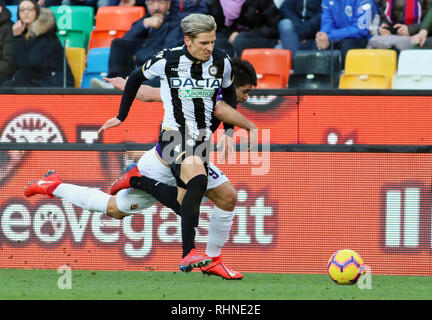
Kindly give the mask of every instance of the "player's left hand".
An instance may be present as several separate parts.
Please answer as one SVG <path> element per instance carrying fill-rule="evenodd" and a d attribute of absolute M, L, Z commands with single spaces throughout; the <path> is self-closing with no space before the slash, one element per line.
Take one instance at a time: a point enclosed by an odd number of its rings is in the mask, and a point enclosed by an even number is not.
<path fill-rule="evenodd" d="M 122 122 L 121 120 L 120 120 L 116 117 L 115 117 L 106 121 L 102 127 L 98 130 L 98 135 L 100 135 L 102 131 L 106 130 L 113 127 L 119 126 Z"/>
<path fill-rule="evenodd" d="M 228 157 L 230 153 L 234 152 L 233 139 L 233 138 L 227 135 L 223 134 L 221 138 L 219 140 L 217 146 L 218 150 L 221 150 L 221 161 L 224 162 Z"/>

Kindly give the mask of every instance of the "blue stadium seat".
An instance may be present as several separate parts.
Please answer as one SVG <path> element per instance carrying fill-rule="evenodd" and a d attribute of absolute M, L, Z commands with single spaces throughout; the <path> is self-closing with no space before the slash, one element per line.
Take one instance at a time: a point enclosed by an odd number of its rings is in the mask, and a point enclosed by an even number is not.
<path fill-rule="evenodd" d="M 83 75 L 81 86 L 83 88 L 91 88 L 90 80 L 95 77 L 101 79 L 108 74 L 108 61 L 110 50 L 110 48 L 94 48 L 89 51 L 87 59 L 87 67 Z"/>
<path fill-rule="evenodd" d="M 14 22 L 15 23 L 18 19 L 18 5 L 7 5 L 6 7 L 8 8 L 12 15 L 11 18 L 12 22 Z"/>

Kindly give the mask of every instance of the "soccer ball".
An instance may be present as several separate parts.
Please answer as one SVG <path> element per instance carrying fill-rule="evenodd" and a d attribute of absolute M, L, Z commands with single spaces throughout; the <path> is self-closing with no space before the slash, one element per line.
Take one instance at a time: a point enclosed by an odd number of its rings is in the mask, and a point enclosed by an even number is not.
<path fill-rule="evenodd" d="M 336 283 L 342 285 L 351 285 L 356 283 L 364 271 L 362 258 L 358 255 L 355 251 L 347 249 L 343 249 L 338 251 L 333 254 L 329 260 L 328 265 L 328 273 L 331 279 Z"/>

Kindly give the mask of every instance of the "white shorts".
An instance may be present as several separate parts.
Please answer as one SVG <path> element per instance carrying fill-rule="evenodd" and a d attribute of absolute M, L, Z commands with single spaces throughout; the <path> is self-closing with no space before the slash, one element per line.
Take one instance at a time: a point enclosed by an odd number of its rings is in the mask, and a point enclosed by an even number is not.
<path fill-rule="evenodd" d="M 176 186 L 176 181 L 171 172 L 170 168 L 163 164 L 156 155 L 156 146 L 143 155 L 139 160 L 137 165 L 140 173 L 155 180 L 172 186 Z M 157 200 L 143 190 L 132 188 L 120 190 L 117 194 L 116 199 L 117 208 L 127 214 L 134 214 L 155 204 Z M 208 168 L 209 169 L 207 190 L 213 189 L 230 180 L 214 165 L 210 162 Z M 202 201 L 204 202 L 208 200 L 205 196 Z"/>

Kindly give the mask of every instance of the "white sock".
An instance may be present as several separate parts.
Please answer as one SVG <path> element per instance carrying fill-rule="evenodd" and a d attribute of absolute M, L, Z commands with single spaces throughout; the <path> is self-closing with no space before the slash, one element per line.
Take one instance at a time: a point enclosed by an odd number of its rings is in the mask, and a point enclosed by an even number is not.
<path fill-rule="evenodd" d="M 106 213 L 107 206 L 111 195 L 105 193 L 97 189 L 69 184 L 67 183 L 62 183 L 56 187 L 52 194 L 56 197 L 64 199 L 81 208 Z"/>
<path fill-rule="evenodd" d="M 225 211 L 215 206 L 211 215 L 209 227 L 208 240 L 207 242 L 206 253 L 209 257 L 216 257 L 220 255 L 221 251 L 227 240 L 233 223 L 234 216 L 234 212 Z"/>

